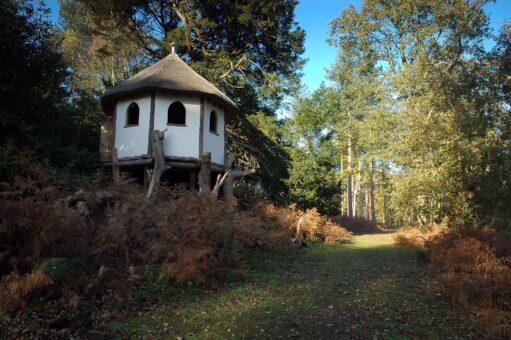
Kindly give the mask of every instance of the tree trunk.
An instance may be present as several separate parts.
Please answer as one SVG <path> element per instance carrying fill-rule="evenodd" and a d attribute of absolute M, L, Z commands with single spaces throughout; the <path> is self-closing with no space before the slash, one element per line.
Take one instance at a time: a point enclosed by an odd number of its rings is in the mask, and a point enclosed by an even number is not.
<path fill-rule="evenodd" d="M 373 160 L 371 157 L 369 167 L 370 176 L 369 180 L 370 200 L 371 216 L 371 220 L 373 224 L 376 224 L 376 211 L 374 201 L 375 203 L 374 191 L 373 170 Z"/>
<path fill-rule="evenodd" d="M 190 58 L 190 61 L 193 61 L 192 47 L 191 38 L 190 39 L 191 33 L 190 24 L 186 15 L 183 10 L 182 12 L 174 3 L 173 8 L 175 12 L 182 22 L 183 24 L 184 29 L 185 41 L 188 57 Z"/>
<path fill-rule="evenodd" d="M 364 191 L 365 191 L 365 196 L 364 209 L 365 219 L 369 221 L 370 219 L 370 204 L 369 193 L 369 189 L 366 187 Z"/>
<path fill-rule="evenodd" d="M 341 152 L 340 168 L 341 176 L 340 190 L 341 192 L 341 215 L 344 216 L 344 197 L 345 197 L 343 185 L 342 179 L 344 174 L 344 169 L 343 156 Z"/>
<path fill-rule="evenodd" d="M 382 172 L 383 192 L 383 216 L 384 224 L 387 226 L 389 222 L 388 215 L 388 203 L 387 186 L 387 182 L 386 171 L 387 167 L 386 162 L 383 162 L 382 167 Z"/>
<path fill-rule="evenodd" d="M 211 153 L 205 151 L 200 157 L 200 169 L 198 177 L 199 191 L 199 195 L 211 194 Z"/>
<path fill-rule="evenodd" d="M 356 182 L 353 194 L 353 212 L 355 217 L 361 216 L 362 215 L 363 217 L 363 210 L 361 214 L 360 215 L 357 211 L 357 201 L 361 199 L 361 195 L 359 195 L 361 187 L 362 178 L 361 177 L 361 158 L 359 154 L 359 156 L 358 168 Z M 362 203 L 360 200 L 360 204 L 359 211 L 361 207 L 362 209 Z"/>
<path fill-rule="evenodd" d="M 352 138 L 350 134 L 348 137 L 348 156 L 347 165 L 348 169 L 347 190 L 347 203 L 348 217 L 353 217 L 353 198 L 352 193 L 353 195 L 352 188 Z"/>
<path fill-rule="evenodd" d="M 162 175 L 171 167 L 165 165 L 165 160 L 163 146 L 163 142 L 165 133 L 167 129 L 163 131 L 155 130 L 151 132 L 151 143 L 152 147 L 154 164 L 154 168 L 150 171 L 149 176 L 149 184 L 146 198 L 150 199 L 157 193 Z"/>
<path fill-rule="evenodd" d="M 384 220 L 384 223 L 387 227 L 388 223 L 388 199 L 386 194 L 384 192 L 383 198 L 383 202 L 384 208 L 383 206 L 384 212 L 383 216 Z"/>

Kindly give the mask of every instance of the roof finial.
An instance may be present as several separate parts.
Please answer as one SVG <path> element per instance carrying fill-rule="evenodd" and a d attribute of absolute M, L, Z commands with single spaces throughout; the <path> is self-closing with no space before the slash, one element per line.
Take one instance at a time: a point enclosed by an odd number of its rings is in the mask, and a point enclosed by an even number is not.
<path fill-rule="evenodd" d="M 171 44 L 171 54 L 175 54 L 175 44 L 173 41 Z"/>

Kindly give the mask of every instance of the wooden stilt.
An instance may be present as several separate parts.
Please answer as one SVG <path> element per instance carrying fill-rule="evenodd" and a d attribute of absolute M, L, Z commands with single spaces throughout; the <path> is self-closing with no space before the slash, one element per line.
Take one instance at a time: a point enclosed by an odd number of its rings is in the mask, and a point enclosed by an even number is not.
<path fill-rule="evenodd" d="M 144 192 L 147 193 L 149 188 L 149 177 L 150 171 L 149 166 L 145 166 L 144 168 L 143 181 Z"/>
<path fill-rule="evenodd" d="M 234 160 L 234 156 L 229 154 L 226 158 L 225 163 L 224 170 L 225 174 L 223 180 L 223 193 L 225 199 L 234 199 L 234 187 L 233 189 L 235 179 L 243 177 L 252 175 L 256 173 L 256 169 L 244 170 L 240 170 L 232 169 L 233 164 Z"/>
<path fill-rule="evenodd" d="M 197 172 L 193 171 L 192 171 L 189 176 L 189 190 L 194 194 L 198 193 L 197 192 Z"/>
<path fill-rule="evenodd" d="M 151 136 L 151 141 L 154 163 L 154 167 L 149 175 L 149 184 L 147 192 L 147 197 L 148 199 L 155 195 L 158 189 L 160 183 L 161 177 L 170 167 L 165 164 L 165 160 L 163 148 L 163 143 L 164 135 L 167 130 L 166 128 L 164 131 L 154 130 Z"/>
<path fill-rule="evenodd" d="M 211 153 L 207 152 L 200 155 L 200 169 L 198 177 L 199 191 L 199 195 L 211 194 Z"/>
<path fill-rule="evenodd" d="M 119 185 L 120 179 L 120 172 L 118 160 L 117 155 L 117 148 L 114 148 L 112 151 L 112 164 L 113 180 L 115 185 Z"/>

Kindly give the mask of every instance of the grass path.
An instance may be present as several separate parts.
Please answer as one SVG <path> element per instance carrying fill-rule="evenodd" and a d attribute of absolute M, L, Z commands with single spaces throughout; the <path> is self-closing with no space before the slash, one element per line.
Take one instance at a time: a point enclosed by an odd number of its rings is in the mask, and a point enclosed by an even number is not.
<path fill-rule="evenodd" d="M 286 256 L 273 256 L 261 253 L 254 254 L 243 269 L 229 274 L 242 281 L 206 291 L 190 288 L 169 291 L 164 299 L 151 308 L 142 311 L 132 318 L 112 323 L 108 327 L 122 337 L 175 338 L 296 338 L 317 339 L 346 338 L 381 339 L 433 338 L 468 338 L 476 336 L 468 317 L 447 304 L 428 286 L 431 281 L 426 278 L 425 267 L 417 262 L 414 250 L 394 246 L 391 234 L 357 236 L 349 243 L 332 246 L 315 244 Z"/>

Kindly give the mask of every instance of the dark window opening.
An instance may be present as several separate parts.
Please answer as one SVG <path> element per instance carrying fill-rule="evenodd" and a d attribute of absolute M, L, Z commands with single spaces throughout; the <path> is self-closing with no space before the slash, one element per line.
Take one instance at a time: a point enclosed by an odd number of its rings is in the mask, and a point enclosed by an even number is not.
<path fill-rule="evenodd" d="M 184 106 L 181 102 L 177 101 L 176 101 L 169 106 L 168 111 L 168 115 L 167 124 L 180 125 L 185 125 L 186 123 L 186 111 Z"/>
<path fill-rule="evenodd" d="M 129 105 L 129 106 L 127 110 L 126 125 L 129 126 L 134 125 L 138 125 L 139 123 L 139 106 L 134 102 Z"/>
<path fill-rule="evenodd" d="M 212 132 L 217 133 L 217 115 L 215 111 L 212 111 L 210 114 L 209 130 Z"/>

